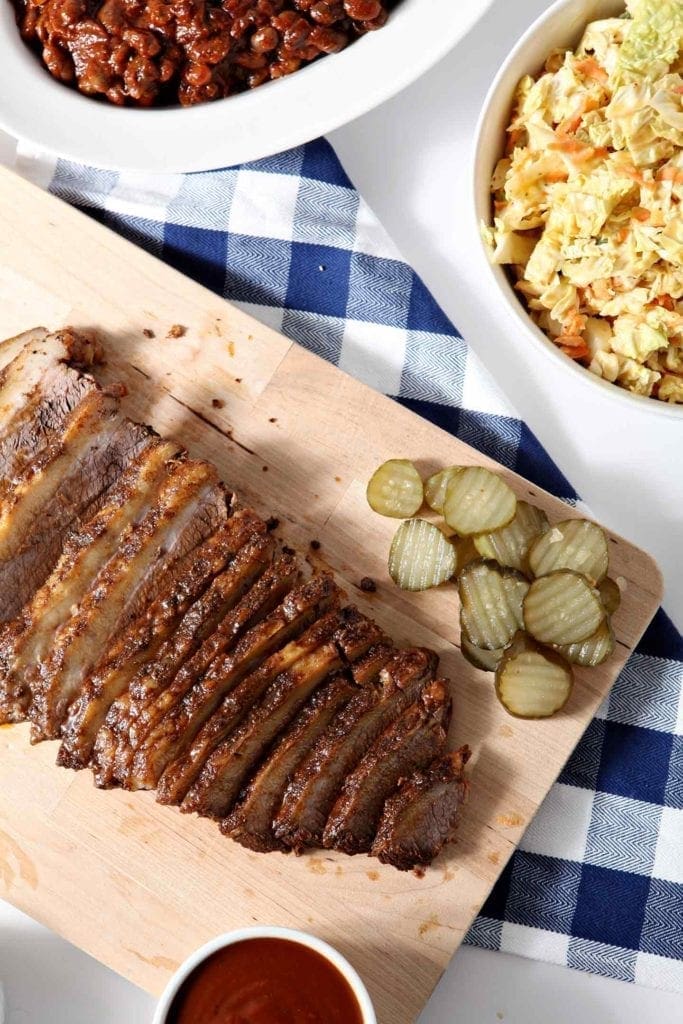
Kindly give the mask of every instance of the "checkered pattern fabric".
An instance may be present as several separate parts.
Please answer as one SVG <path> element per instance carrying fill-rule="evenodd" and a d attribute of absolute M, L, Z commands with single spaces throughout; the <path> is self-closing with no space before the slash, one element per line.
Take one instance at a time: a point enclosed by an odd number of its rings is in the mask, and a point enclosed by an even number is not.
<path fill-rule="evenodd" d="M 355 191 L 330 147 L 320 140 L 279 156 L 231 169 L 187 176 L 148 177 L 92 170 L 22 150 L 18 170 L 288 336 L 572 504 L 580 503 L 573 489 L 511 407 Z M 541 808 L 468 936 L 467 941 L 626 980 L 683 991 L 683 640 L 661 610 Z"/>

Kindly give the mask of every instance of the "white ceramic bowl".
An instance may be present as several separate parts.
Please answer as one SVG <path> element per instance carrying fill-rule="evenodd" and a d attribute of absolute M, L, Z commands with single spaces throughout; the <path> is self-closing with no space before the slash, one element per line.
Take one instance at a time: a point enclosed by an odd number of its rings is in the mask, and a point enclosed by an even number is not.
<path fill-rule="evenodd" d="M 304 945 L 318 953 L 331 963 L 345 978 L 355 995 L 361 1011 L 363 1024 L 377 1024 L 377 1019 L 368 993 L 359 975 L 344 957 L 330 945 L 317 937 L 298 930 L 279 927 L 258 926 L 236 930 L 217 937 L 200 948 L 185 961 L 171 978 L 158 1002 L 152 1024 L 165 1024 L 174 999 L 182 984 L 200 964 L 217 951 L 234 944 L 254 939 L 267 938 L 284 939 Z"/>
<path fill-rule="evenodd" d="M 506 127 L 509 121 L 513 97 L 518 82 L 526 74 L 536 75 L 542 67 L 549 52 L 556 47 L 573 48 L 579 41 L 586 24 L 590 21 L 620 13 L 624 10 L 624 0 L 559 0 L 534 22 L 513 48 L 497 75 L 484 102 L 476 130 L 472 182 L 474 206 L 477 222 L 476 235 L 480 221 L 489 222 L 491 213 L 490 181 L 493 169 L 503 152 Z M 524 336 L 542 355 L 562 362 L 567 372 L 579 377 L 591 387 L 600 389 L 605 398 L 614 400 L 632 411 L 638 408 L 645 412 L 681 420 L 683 416 L 683 407 L 640 396 L 600 378 L 564 355 L 535 324 L 518 298 L 503 267 L 491 265 L 486 252 L 488 271 L 508 309 Z"/>
<path fill-rule="evenodd" d="M 115 107 L 84 96 L 54 80 L 20 39 L 10 0 L 1 0 L 0 11 L 0 127 L 14 136 L 64 157 L 101 167 L 152 172 L 178 172 L 214 169 L 264 157 L 313 139 L 355 118 L 406 87 L 448 52 L 490 5 L 493 0 L 402 0 L 383 29 L 362 37 L 339 54 L 328 56 L 292 75 L 231 98 L 186 109 L 176 108 L 143 110 Z"/>

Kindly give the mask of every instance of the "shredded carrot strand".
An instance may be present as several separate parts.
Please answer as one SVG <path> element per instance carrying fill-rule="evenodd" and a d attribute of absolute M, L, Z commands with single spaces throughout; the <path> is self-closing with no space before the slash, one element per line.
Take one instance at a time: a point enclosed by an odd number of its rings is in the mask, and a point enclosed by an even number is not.
<path fill-rule="evenodd" d="M 585 161 L 605 157 L 608 153 L 607 147 L 596 147 L 588 146 L 576 139 L 562 137 L 548 146 L 549 149 L 569 154 L 573 156 L 575 160 Z"/>
<path fill-rule="evenodd" d="M 565 182 L 568 178 L 568 171 L 558 169 L 546 173 L 545 178 L 546 182 L 550 183 Z"/>
<path fill-rule="evenodd" d="M 642 173 L 632 166 L 626 166 L 621 169 L 621 173 L 643 187 L 651 190 L 656 188 L 656 183 L 653 181 L 645 179 Z"/>
<path fill-rule="evenodd" d="M 572 347 L 568 346 L 560 345 L 560 348 L 563 353 L 573 359 L 578 360 L 588 357 L 590 353 L 588 348 L 585 343 L 581 346 Z"/>
<path fill-rule="evenodd" d="M 676 184 L 683 184 L 683 171 L 671 166 L 666 166 L 660 171 L 658 177 L 660 181 L 672 182 Z"/>
<path fill-rule="evenodd" d="M 589 57 L 575 63 L 575 68 L 586 77 L 603 84 L 608 81 L 608 75 L 604 68 L 602 68 L 594 58 Z"/>
<path fill-rule="evenodd" d="M 519 128 L 514 128 L 512 129 L 508 129 L 508 137 L 505 148 L 506 155 L 510 155 L 513 151 L 522 137 L 523 135 L 523 129 Z"/>
<path fill-rule="evenodd" d="M 567 136 L 574 135 L 581 123 L 583 115 L 583 112 L 571 118 L 567 118 L 559 123 L 556 130 L 556 134 L 559 136 Z"/>
<path fill-rule="evenodd" d="M 583 346 L 585 342 L 583 337 L 579 335 L 562 334 L 557 337 L 557 342 L 564 346 L 572 348 Z"/>

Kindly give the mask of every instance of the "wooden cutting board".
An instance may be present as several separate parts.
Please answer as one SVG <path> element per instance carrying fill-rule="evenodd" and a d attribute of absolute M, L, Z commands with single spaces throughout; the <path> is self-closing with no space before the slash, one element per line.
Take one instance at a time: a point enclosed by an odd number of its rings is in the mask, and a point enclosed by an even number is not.
<path fill-rule="evenodd" d="M 4 338 L 35 325 L 97 327 L 107 342 L 107 378 L 126 381 L 130 414 L 182 439 L 193 454 L 214 460 L 228 482 L 263 514 L 280 517 L 283 537 L 304 552 L 314 538 L 353 599 L 400 642 L 433 646 L 452 682 L 455 708 L 452 741 L 473 746 L 471 799 L 456 842 L 420 880 L 365 858 L 322 853 L 301 857 L 253 854 L 221 837 L 215 825 L 157 805 L 152 795 L 95 791 L 89 772 L 77 774 L 54 767 L 55 744 L 30 748 L 25 725 L 0 730 L 0 895 L 150 992 L 158 994 L 177 965 L 197 946 L 220 932 L 257 922 L 300 927 L 322 936 L 346 954 L 367 982 L 381 1024 L 406 1024 L 415 1020 L 524 831 L 661 601 L 661 575 L 650 557 L 618 537 L 610 536 L 612 575 L 624 579 L 623 603 L 614 621 L 618 643 L 615 656 L 599 669 L 577 672 L 577 685 L 566 712 L 547 722 L 525 722 L 509 717 L 495 699 L 491 677 L 473 669 L 459 653 L 457 599 L 452 586 L 416 596 L 401 592 L 388 581 L 385 558 L 396 523 L 371 513 L 363 497 L 368 476 L 386 457 L 410 456 L 425 473 L 452 463 L 494 465 L 521 496 L 543 507 L 555 521 L 573 514 L 564 504 L 393 402 L 356 382 L 56 199 L 5 171 L 0 172 L 0 336 Z M 363 575 L 378 581 L 377 594 L 365 595 L 357 586 Z M 175 323 L 187 329 L 180 339 L 166 337 Z"/>

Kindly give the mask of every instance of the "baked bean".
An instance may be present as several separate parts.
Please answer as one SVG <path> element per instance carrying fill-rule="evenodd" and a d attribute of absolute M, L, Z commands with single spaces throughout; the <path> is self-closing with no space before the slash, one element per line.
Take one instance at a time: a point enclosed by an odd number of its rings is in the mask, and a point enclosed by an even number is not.
<path fill-rule="evenodd" d="M 122 39 L 127 43 L 142 56 L 149 58 L 156 56 L 161 52 L 161 43 L 153 33 L 149 31 L 142 31 L 138 29 L 125 29 L 121 35 Z"/>
<path fill-rule="evenodd" d="M 270 24 L 257 30 L 251 38 L 251 48 L 258 53 L 267 53 L 276 49 L 280 41 L 280 37 L 277 31 Z"/>
<path fill-rule="evenodd" d="M 270 70 L 271 78 L 276 79 L 295 72 L 301 67 L 301 61 L 294 58 L 282 58 L 272 64 Z"/>
<path fill-rule="evenodd" d="M 184 80 L 192 86 L 199 87 L 204 86 L 213 80 L 211 70 L 206 64 L 196 63 L 190 63 L 186 68 L 184 72 Z"/>
<path fill-rule="evenodd" d="M 268 66 L 267 66 L 262 69 L 254 72 L 248 76 L 248 82 L 249 88 L 255 88 L 266 82 L 270 79 L 270 72 Z"/>
<path fill-rule="evenodd" d="M 364 30 L 369 31 L 374 31 L 383 27 L 386 23 L 388 19 L 388 12 L 385 10 L 381 10 L 379 15 L 374 19 L 363 23 Z"/>
<path fill-rule="evenodd" d="M 310 16 L 316 23 L 328 27 L 332 27 L 345 17 L 342 3 L 331 3 L 324 0 L 319 0 L 319 2 L 315 3 L 310 10 Z"/>
<path fill-rule="evenodd" d="M 369 21 L 378 17 L 382 6 L 379 0 L 344 0 L 344 8 L 348 16 L 354 20 L 365 21 Z"/>
<path fill-rule="evenodd" d="M 311 33 L 310 38 L 310 42 L 319 50 L 325 53 L 335 53 L 341 51 L 348 43 L 348 36 L 344 33 L 326 27 L 318 26 Z"/>
<path fill-rule="evenodd" d="M 188 46 L 186 51 L 191 60 L 200 63 L 211 65 L 215 65 L 226 59 L 230 51 L 231 46 L 230 39 L 223 36 L 215 36 L 205 40 L 200 40 Z"/>
<path fill-rule="evenodd" d="M 122 85 L 118 84 L 113 86 L 112 86 L 106 91 L 105 95 L 108 101 L 115 105 L 124 106 L 126 101 L 126 94 Z"/>
<path fill-rule="evenodd" d="M 42 52 L 43 58 L 48 69 L 54 77 L 64 82 L 71 82 L 75 76 L 73 62 L 69 54 L 56 45 L 46 45 Z"/>
<path fill-rule="evenodd" d="M 298 50 L 306 45 L 311 29 L 309 23 L 299 16 L 284 32 L 284 43 L 287 48 L 293 50 Z"/>
<path fill-rule="evenodd" d="M 75 84 L 84 94 L 101 96 L 114 105 L 148 106 L 175 103 L 189 105 L 223 98 L 297 71 L 302 65 L 344 48 L 356 36 L 383 26 L 396 0 L 102 0 L 14 0 L 19 28 L 24 40 L 40 54 L 47 69 L 59 81 Z"/>

